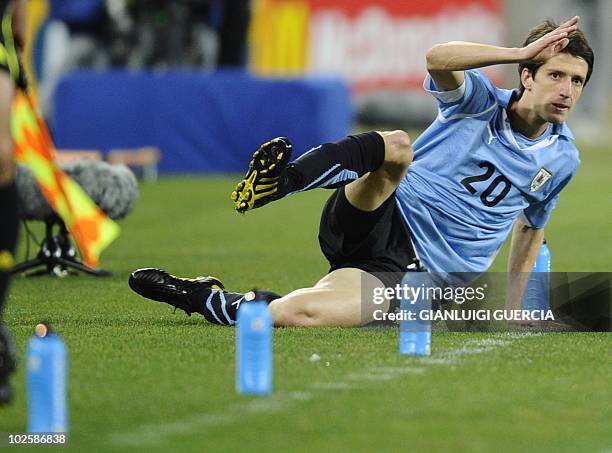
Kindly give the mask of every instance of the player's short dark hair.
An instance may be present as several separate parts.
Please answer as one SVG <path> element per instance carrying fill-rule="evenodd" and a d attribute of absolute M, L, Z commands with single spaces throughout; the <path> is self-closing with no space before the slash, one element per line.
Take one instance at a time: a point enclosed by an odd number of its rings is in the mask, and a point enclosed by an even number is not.
<path fill-rule="evenodd" d="M 594 53 L 584 33 L 579 28 L 568 35 L 569 43 L 561 52 L 570 54 L 570 55 L 584 59 L 588 65 L 588 69 L 585 81 L 585 85 L 589 80 L 593 71 L 594 59 Z M 553 21 L 547 20 L 530 30 L 523 44 L 523 48 L 560 26 Z M 525 67 L 527 68 L 534 78 L 542 63 L 522 62 L 518 67 L 519 77 Z M 524 88 L 519 78 L 519 92 L 522 94 Z"/>

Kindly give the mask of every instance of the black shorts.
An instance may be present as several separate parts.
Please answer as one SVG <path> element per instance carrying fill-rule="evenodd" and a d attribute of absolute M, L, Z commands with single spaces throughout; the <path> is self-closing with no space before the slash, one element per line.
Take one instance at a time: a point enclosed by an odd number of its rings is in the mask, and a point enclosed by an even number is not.
<path fill-rule="evenodd" d="M 387 286 L 396 286 L 407 271 L 418 271 L 422 269 L 413 247 L 410 233 L 397 206 L 394 193 L 379 207 L 371 212 L 362 211 L 352 206 L 346 198 L 343 186 L 334 192 L 325 205 L 320 222 L 319 237 L 320 247 L 330 264 L 330 272 L 342 268 L 357 268 L 377 276 Z"/>

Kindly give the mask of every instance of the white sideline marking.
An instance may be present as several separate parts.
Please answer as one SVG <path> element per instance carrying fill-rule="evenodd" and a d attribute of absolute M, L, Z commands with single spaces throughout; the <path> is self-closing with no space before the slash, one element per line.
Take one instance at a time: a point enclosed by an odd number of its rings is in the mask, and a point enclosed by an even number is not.
<path fill-rule="evenodd" d="M 372 382 L 388 381 L 404 375 L 420 375 L 426 372 L 428 365 L 455 365 L 464 357 L 490 352 L 522 338 L 542 335 L 531 333 L 505 333 L 492 338 L 466 341 L 461 347 L 434 352 L 434 356 L 416 358 L 420 366 L 393 366 L 368 368 L 362 372 L 350 372 L 342 380 L 335 382 L 315 382 L 306 389 L 287 392 L 278 392 L 267 397 L 229 405 L 224 412 L 216 414 L 199 414 L 169 423 L 146 424 L 133 431 L 112 434 L 108 439 L 114 444 L 141 446 L 147 444 L 156 444 L 172 436 L 191 434 L 205 427 L 234 424 L 245 416 L 262 413 L 272 413 L 287 410 L 298 403 L 311 400 L 322 395 L 327 391 L 363 389 L 371 386 Z"/>
<path fill-rule="evenodd" d="M 388 373 L 366 372 L 361 373 L 350 373 L 347 377 L 348 380 L 355 381 L 388 381 L 393 379 L 396 377 L 393 375 Z"/>
<path fill-rule="evenodd" d="M 397 375 L 406 374 L 421 374 L 425 372 L 425 368 L 423 367 L 401 366 L 403 367 L 386 367 L 376 368 L 380 372 L 385 372 Z"/>
<path fill-rule="evenodd" d="M 312 384 L 309 388 L 316 390 L 348 390 L 361 389 L 366 387 L 366 385 L 360 385 L 356 383 L 349 383 L 342 381 L 338 382 L 325 382 L 323 383 L 319 382 Z"/>
<path fill-rule="evenodd" d="M 288 397 L 294 400 L 299 401 L 306 401 L 310 400 L 314 398 L 314 396 L 311 392 L 303 391 L 293 391 L 288 394 Z"/>
<path fill-rule="evenodd" d="M 517 334 L 508 334 L 495 338 L 489 338 L 477 340 L 469 340 L 461 347 L 453 349 L 436 352 L 434 357 L 428 356 L 418 359 L 419 363 L 427 365 L 453 365 L 459 362 L 462 356 L 479 354 L 489 352 L 500 347 L 511 344 L 515 340 L 535 335 L 530 333 L 519 333 Z"/>
<path fill-rule="evenodd" d="M 420 374 L 425 372 L 425 367 L 401 366 L 394 367 L 388 366 L 390 367 L 372 367 L 367 369 L 363 372 L 353 373 L 349 373 L 346 378 L 353 381 L 387 381 L 393 379 L 402 374 Z"/>
<path fill-rule="evenodd" d="M 110 436 L 110 441 L 116 444 L 131 445 L 156 444 L 171 436 L 190 434 L 208 426 L 230 425 L 242 417 L 255 414 L 280 412 L 289 408 L 297 402 L 310 400 L 315 396 L 311 393 L 306 391 L 295 391 L 291 392 L 279 392 L 264 399 L 255 399 L 229 406 L 223 414 L 200 414 L 173 422 L 160 424 L 149 424 L 141 426 L 138 430 L 124 433 L 116 433 Z"/>

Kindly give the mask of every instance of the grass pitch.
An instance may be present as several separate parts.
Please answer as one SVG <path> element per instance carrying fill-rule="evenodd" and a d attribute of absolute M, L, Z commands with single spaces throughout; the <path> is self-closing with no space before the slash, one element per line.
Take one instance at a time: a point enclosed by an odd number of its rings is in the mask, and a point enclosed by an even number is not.
<path fill-rule="evenodd" d="M 206 451 L 247 449 L 253 451 L 384 450 L 433 451 L 611 451 L 612 387 L 612 336 L 608 334 L 434 334 L 431 358 L 399 357 L 396 331 L 339 328 L 274 330 L 275 364 L 274 395 L 264 398 L 242 397 L 234 391 L 234 329 L 208 325 L 199 315 L 189 317 L 162 304 L 146 301 L 131 293 L 126 284 L 129 271 L 142 266 L 158 266 L 180 275 L 212 274 L 222 279 L 230 289 L 249 290 L 253 285 L 282 292 L 313 283 L 328 270 L 316 240 L 320 209 L 329 192 L 319 191 L 302 194 L 242 216 L 233 212 L 229 196 L 235 177 L 162 178 L 157 184 L 144 185 L 135 212 L 122 223 L 123 234 L 103 255 L 102 266 L 115 274 L 106 280 L 89 277 L 15 279 L 5 320 L 15 335 L 22 359 L 15 380 L 16 404 L 0 413 L 0 432 L 25 431 L 27 417 L 23 353 L 35 323 L 49 318 L 66 340 L 69 352 L 70 451 Z M 562 196 L 547 231 L 554 271 L 612 271 L 609 169 L 612 157 L 605 149 L 583 149 L 581 171 Z M 505 270 L 506 248 L 494 263 L 493 270 Z M 309 360 L 316 352 L 322 360 Z"/>

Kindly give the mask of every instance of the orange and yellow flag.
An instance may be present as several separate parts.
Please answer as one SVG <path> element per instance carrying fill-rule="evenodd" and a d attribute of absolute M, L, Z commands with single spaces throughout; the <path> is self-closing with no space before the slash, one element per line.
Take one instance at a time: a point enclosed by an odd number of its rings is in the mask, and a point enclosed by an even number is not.
<path fill-rule="evenodd" d="M 55 212 L 59 215 L 74 238 L 83 260 L 88 266 L 97 267 L 100 254 L 119 234 L 120 230 L 118 225 L 104 214 L 77 183 L 62 171 L 55 160 L 55 150 L 44 120 L 40 117 L 34 98 L 29 94 L 17 89 L 13 105 L 11 126 L 16 160 L 28 166 L 46 199 Z"/>

